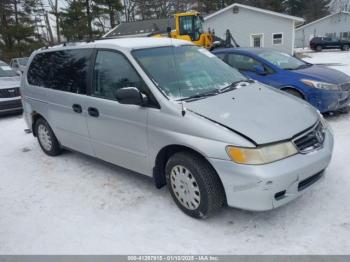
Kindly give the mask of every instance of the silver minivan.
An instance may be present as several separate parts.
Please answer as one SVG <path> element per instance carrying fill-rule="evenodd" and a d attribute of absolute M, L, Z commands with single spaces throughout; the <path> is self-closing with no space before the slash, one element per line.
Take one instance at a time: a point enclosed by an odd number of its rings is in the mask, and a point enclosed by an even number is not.
<path fill-rule="evenodd" d="M 43 151 L 50 156 L 58 156 L 64 148 L 77 151 L 154 178 L 157 188 L 167 185 L 176 204 L 185 213 L 196 218 L 204 218 L 226 205 L 243 209 L 259 211 L 273 209 L 289 202 L 299 196 L 324 176 L 324 171 L 331 161 L 333 146 L 333 135 L 325 120 L 315 109 L 305 102 L 247 78 L 204 49 L 180 40 L 148 38 L 125 38 L 100 40 L 88 43 L 68 44 L 40 50 L 32 54 L 22 79 L 21 87 L 26 122 L 36 136 Z"/>

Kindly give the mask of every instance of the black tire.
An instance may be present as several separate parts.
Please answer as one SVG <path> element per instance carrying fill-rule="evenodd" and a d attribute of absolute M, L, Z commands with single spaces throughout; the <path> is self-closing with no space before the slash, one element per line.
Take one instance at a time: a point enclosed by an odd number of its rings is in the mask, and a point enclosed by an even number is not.
<path fill-rule="evenodd" d="M 298 91 L 294 89 L 288 88 L 282 90 L 285 91 L 285 92 L 290 94 L 303 100 L 305 100 L 305 97 Z"/>
<path fill-rule="evenodd" d="M 35 133 L 37 137 L 40 146 L 44 153 L 50 156 L 57 156 L 61 154 L 62 150 L 60 145 L 56 137 L 51 128 L 47 122 L 47 121 L 42 118 L 39 118 L 35 123 Z M 50 140 L 51 144 L 51 146 L 50 147 L 46 146 L 42 140 L 43 139 L 40 135 L 39 131 L 41 128 L 45 129 L 47 131 L 47 135 Z"/>
<path fill-rule="evenodd" d="M 208 217 L 220 209 L 226 202 L 225 193 L 221 181 L 216 172 L 205 159 L 192 153 L 186 152 L 180 152 L 171 156 L 166 165 L 166 179 L 169 190 L 177 206 L 186 214 L 194 218 L 203 219 Z M 193 204 L 192 209 L 187 207 L 185 203 L 181 203 L 177 196 L 174 194 L 178 194 L 173 187 L 171 172 L 180 165 L 189 170 L 188 178 L 191 174 L 193 176 L 197 185 L 195 189 L 199 191 L 199 201 L 197 201 L 198 207 L 195 208 Z"/>
<path fill-rule="evenodd" d="M 320 45 L 317 45 L 315 49 L 317 52 L 321 52 L 323 49 L 324 48 Z"/>
<path fill-rule="evenodd" d="M 350 46 L 348 44 L 344 44 L 346 45 L 343 45 L 342 50 L 345 51 L 349 51 Z"/>

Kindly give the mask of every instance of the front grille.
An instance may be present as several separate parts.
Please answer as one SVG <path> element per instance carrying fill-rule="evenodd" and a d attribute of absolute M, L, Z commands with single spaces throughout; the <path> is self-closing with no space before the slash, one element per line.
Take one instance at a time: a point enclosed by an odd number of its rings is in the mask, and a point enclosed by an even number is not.
<path fill-rule="evenodd" d="M 20 96 L 20 91 L 18 87 L 16 88 L 0 89 L 0 98 L 11 98 Z"/>
<path fill-rule="evenodd" d="M 321 172 L 306 179 L 302 181 L 298 184 L 298 191 L 301 191 L 305 189 L 310 186 L 316 182 L 322 177 L 323 173 L 323 171 L 321 171 Z"/>
<path fill-rule="evenodd" d="M 342 84 L 340 86 L 343 92 L 344 91 L 350 91 L 350 82 Z"/>
<path fill-rule="evenodd" d="M 11 101 L 0 102 L 0 111 L 3 110 L 8 110 L 13 109 L 22 108 L 22 103 L 20 99 Z"/>
<path fill-rule="evenodd" d="M 301 153 L 307 153 L 320 148 L 322 147 L 324 142 L 325 136 L 325 131 L 321 122 L 319 122 L 316 126 L 316 127 L 306 133 L 297 138 L 293 141 L 295 145 Z"/>

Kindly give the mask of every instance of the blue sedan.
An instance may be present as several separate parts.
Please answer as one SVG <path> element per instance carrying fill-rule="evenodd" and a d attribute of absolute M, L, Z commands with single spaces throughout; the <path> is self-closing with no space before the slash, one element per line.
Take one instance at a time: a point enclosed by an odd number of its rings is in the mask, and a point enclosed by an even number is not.
<path fill-rule="evenodd" d="M 232 48 L 228 49 L 219 49 L 212 52 L 231 66 L 237 69 L 247 76 L 262 83 L 285 91 L 291 94 L 307 101 L 318 109 L 322 113 L 341 109 L 348 106 L 350 101 L 350 77 L 342 72 L 324 66 L 311 64 L 282 52 L 267 49 L 251 48 Z"/>

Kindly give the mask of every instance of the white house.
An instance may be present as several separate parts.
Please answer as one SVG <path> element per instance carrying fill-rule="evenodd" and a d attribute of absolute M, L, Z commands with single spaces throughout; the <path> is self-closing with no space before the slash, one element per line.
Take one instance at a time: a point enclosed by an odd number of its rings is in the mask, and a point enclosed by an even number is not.
<path fill-rule="evenodd" d="M 296 47 L 305 47 L 309 46 L 309 42 L 313 37 L 318 36 L 338 37 L 348 39 L 350 40 L 350 12 L 344 12 L 335 13 L 310 23 L 302 26 L 296 29 Z"/>
<path fill-rule="evenodd" d="M 295 27 L 303 23 L 305 19 L 284 14 L 262 9 L 240 4 L 233 4 L 227 7 L 205 17 L 204 20 L 204 30 L 214 30 L 216 35 L 221 38 L 225 39 L 226 35 L 226 31 L 228 28 L 238 44 L 242 47 L 261 47 L 277 49 L 288 53 L 293 54 L 295 34 Z"/>

